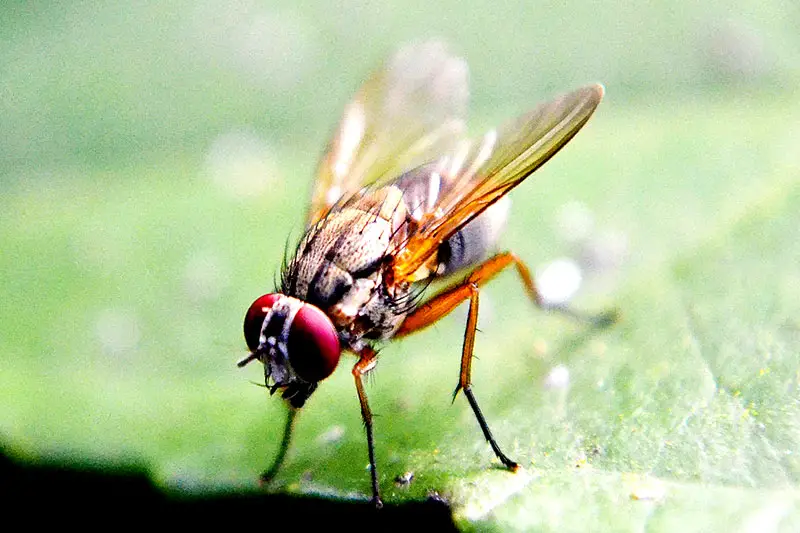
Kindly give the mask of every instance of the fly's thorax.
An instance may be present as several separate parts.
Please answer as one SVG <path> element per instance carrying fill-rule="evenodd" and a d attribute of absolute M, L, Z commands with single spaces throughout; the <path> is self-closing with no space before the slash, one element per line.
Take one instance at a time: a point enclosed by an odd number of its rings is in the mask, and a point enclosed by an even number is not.
<path fill-rule="evenodd" d="M 340 302 L 347 294 L 354 305 L 359 298 L 353 293 L 364 291 L 363 285 L 356 284 L 356 280 L 370 277 L 378 271 L 387 253 L 391 233 L 389 222 L 356 209 L 346 209 L 327 219 L 328 223 L 316 230 L 309 240 L 306 247 L 302 248 L 293 262 L 295 285 L 291 294 L 326 309 Z"/>
<path fill-rule="evenodd" d="M 406 221 L 406 211 L 401 192 L 393 186 L 364 194 L 348 203 L 340 210 L 332 212 L 305 235 L 284 276 L 284 291 L 324 309 L 337 328 L 344 328 L 350 325 L 364 310 L 368 303 L 375 301 L 375 296 L 383 281 L 383 269 L 386 265 L 392 241 Z"/>

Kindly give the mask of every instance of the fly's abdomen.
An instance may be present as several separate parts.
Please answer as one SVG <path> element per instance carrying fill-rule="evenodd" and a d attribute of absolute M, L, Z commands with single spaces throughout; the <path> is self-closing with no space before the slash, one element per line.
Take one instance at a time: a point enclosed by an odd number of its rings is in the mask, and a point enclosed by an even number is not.
<path fill-rule="evenodd" d="M 484 259 L 495 246 L 506 224 L 510 206 L 510 200 L 507 196 L 492 205 L 476 218 L 453 235 L 439 247 L 438 253 L 439 267 L 436 275 L 446 275 L 477 264 Z"/>

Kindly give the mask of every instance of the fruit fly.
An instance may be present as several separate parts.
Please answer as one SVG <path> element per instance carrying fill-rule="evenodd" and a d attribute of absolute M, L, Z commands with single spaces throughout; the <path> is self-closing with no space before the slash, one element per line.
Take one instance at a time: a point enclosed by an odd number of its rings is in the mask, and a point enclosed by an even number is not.
<path fill-rule="evenodd" d="M 466 300 L 470 303 L 455 394 L 463 392 L 488 443 L 501 463 L 513 472 L 519 466 L 502 451 L 478 405 L 471 383 L 471 368 L 481 287 L 506 268 L 514 266 L 529 298 L 540 307 L 546 307 L 525 264 L 510 251 L 488 257 L 505 222 L 509 204 L 506 194 L 559 151 L 589 119 L 604 95 L 601 84 L 585 86 L 546 103 L 474 141 L 466 140 L 464 119 L 468 93 L 465 61 L 450 55 L 441 43 L 425 43 L 402 48 L 389 62 L 370 77 L 347 107 L 319 165 L 304 233 L 293 255 L 285 259 L 278 289 L 255 300 L 246 313 L 243 330 L 250 353 L 237 364 L 241 367 L 256 359 L 264 365 L 265 383 L 272 395 L 279 390 L 290 406 L 282 444 L 273 466 L 261 476 L 265 482 L 274 477 L 288 449 L 295 414 L 338 365 L 342 352 L 352 352 L 357 358 L 352 371 L 366 433 L 374 505 L 381 506 L 372 416 L 362 379 L 378 363 L 376 346 L 383 341 L 404 337 L 436 322 Z M 424 290 L 433 279 L 452 278 L 462 272 L 469 273 L 438 294 L 423 301 Z"/>

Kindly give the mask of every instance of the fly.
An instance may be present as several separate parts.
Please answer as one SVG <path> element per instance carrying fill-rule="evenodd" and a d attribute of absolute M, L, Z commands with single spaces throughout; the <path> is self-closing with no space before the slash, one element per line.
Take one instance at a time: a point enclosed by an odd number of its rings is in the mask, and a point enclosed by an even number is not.
<path fill-rule="evenodd" d="M 288 450 L 295 414 L 337 366 L 343 351 L 358 357 L 352 370 L 366 432 L 374 505 L 381 507 L 372 416 L 362 378 L 377 365 L 377 343 L 403 337 L 435 323 L 465 301 L 470 303 L 463 344 L 459 379 L 454 396 L 463 391 L 492 450 L 505 467 L 515 472 L 519 466 L 500 449 L 479 406 L 471 386 L 471 367 L 481 288 L 505 268 L 514 267 L 531 302 L 546 307 L 525 264 L 510 251 L 488 257 L 505 223 L 509 205 L 507 193 L 560 150 L 589 119 L 605 93 L 600 84 L 586 86 L 548 102 L 474 141 L 466 140 L 464 118 L 467 101 L 467 67 L 463 60 L 449 55 L 441 43 L 427 43 L 403 48 L 367 81 L 346 108 L 343 117 L 320 162 L 308 212 L 306 230 L 293 256 L 286 260 L 278 289 L 255 300 L 246 313 L 243 330 L 250 354 L 238 363 L 241 367 L 256 359 L 264 364 L 265 382 L 271 393 L 279 392 L 290 405 L 282 445 L 273 466 L 261 476 L 266 482 L 276 474 Z M 432 281 L 466 271 L 470 274 L 423 302 L 423 289 Z M 602 315 L 589 320 L 606 322 L 611 315 Z M 579 317 L 565 306 L 557 308 Z"/>

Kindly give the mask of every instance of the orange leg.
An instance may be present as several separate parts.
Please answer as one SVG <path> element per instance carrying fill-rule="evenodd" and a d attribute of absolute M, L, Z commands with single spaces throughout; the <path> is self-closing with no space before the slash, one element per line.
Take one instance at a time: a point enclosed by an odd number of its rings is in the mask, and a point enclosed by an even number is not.
<path fill-rule="evenodd" d="M 454 393 L 454 400 L 459 391 L 463 391 L 476 417 L 486 439 L 503 465 L 515 472 L 519 465 L 504 454 L 495 440 L 473 394 L 471 386 L 471 367 L 477 322 L 479 302 L 479 288 L 492 279 L 509 265 L 514 265 L 530 299 L 539 307 L 546 307 L 525 264 L 514 253 L 506 252 L 490 258 L 480 265 L 461 283 L 437 295 L 421 306 L 404 320 L 394 337 L 401 337 L 418 331 L 434 323 L 449 313 L 465 300 L 469 299 L 470 303 L 461 359 L 460 379 Z M 564 306 L 550 308 L 567 314 L 575 318 L 588 321 L 594 324 L 605 324 L 614 320 L 614 314 L 603 314 L 595 317 L 579 314 Z"/>
<path fill-rule="evenodd" d="M 367 396 L 363 384 L 362 376 L 374 368 L 377 361 L 377 354 L 371 347 L 366 347 L 358 353 L 359 359 L 352 370 L 354 378 L 361 409 L 362 418 L 365 426 L 367 436 L 368 450 L 371 472 L 371 478 L 373 495 L 372 502 L 377 508 L 381 508 L 383 504 L 380 498 L 378 478 L 375 459 L 372 414 L 368 404 Z"/>
<path fill-rule="evenodd" d="M 489 443 L 496 456 L 507 469 L 515 471 L 519 468 L 518 464 L 503 453 L 493 436 L 486 420 L 480 409 L 471 387 L 471 367 L 478 313 L 479 292 L 477 283 L 472 282 L 466 285 L 469 294 L 470 302 L 469 311 L 462 352 L 460 376 L 459 382 L 453 394 L 453 402 L 459 391 L 463 391 L 477 419 L 485 438 Z"/>
<path fill-rule="evenodd" d="M 537 306 L 543 307 L 542 300 L 536 288 L 532 277 L 527 267 L 516 255 L 510 252 L 505 252 L 492 257 L 480 265 L 461 283 L 437 295 L 422 305 L 406 318 L 394 337 L 401 337 L 415 332 L 429 326 L 448 314 L 471 295 L 473 286 L 477 289 L 493 278 L 508 266 L 514 264 L 528 295 Z"/>
<path fill-rule="evenodd" d="M 471 387 L 471 367 L 477 322 L 479 302 L 479 287 L 489 281 L 510 264 L 514 264 L 530 297 L 536 304 L 541 306 L 541 301 L 529 271 L 516 255 L 508 252 L 492 257 L 480 265 L 461 283 L 443 292 L 424 304 L 405 319 L 395 336 L 403 336 L 419 330 L 437 321 L 449 313 L 463 301 L 469 298 L 470 304 L 462 352 L 460 378 L 454 393 L 454 398 L 462 389 L 477 419 L 484 436 L 503 465 L 514 472 L 518 469 L 518 464 L 503 453 L 493 436 L 487 422 L 480 409 Z"/>
<path fill-rule="evenodd" d="M 479 288 L 492 279 L 507 267 L 514 264 L 527 294 L 533 303 L 543 309 L 561 312 L 575 319 L 587 322 L 592 325 L 601 327 L 610 325 L 617 320 L 617 312 L 613 310 L 596 315 L 585 314 L 574 310 L 564 305 L 547 305 L 543 300 L 527 267 L 518 256 L 510 252 L 504 252 L 488 259 L 477 267 L 463 282 L 442 292 L 423 304 L 405 319 L 399 330 L 393 336 L 397 338 L 414 333 L 434 323 L 448 314 L 471 295 L 468 285 L 474 285 Z"/>

